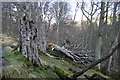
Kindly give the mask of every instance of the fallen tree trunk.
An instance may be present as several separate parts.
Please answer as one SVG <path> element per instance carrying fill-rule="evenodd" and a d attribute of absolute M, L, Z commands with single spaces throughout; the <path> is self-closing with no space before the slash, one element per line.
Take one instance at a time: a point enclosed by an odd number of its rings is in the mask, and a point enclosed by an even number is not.
<path fill-rule="evenodd" d="M 51 43 L 50 42 L 47 46 L 47 50 L 56 50 L 61 52 L 67 56 L 68 57 L 72 59 L 73 59 L 74 62 L 81 61 L 81 60 L 85 60 L 86 61 L 87 59 L 87 62 L 90 62 L 94 60 L 94 58 L 89 56 L 86 54 L 79 54 L 81 53 L 78 54 L 74 53 L 71 51 L 67 49 L 63 46 L 64 47 L 61 47 L 55 44 Z M 93 59 L 92 60 L 92 58 L 93 58 Z"/>
<path fill-rule="evenodd" d="M 120 47 L 120 43 L 118 43 L 118 44 L 112 47 L 108 55 L 104 56 L 103 58 L 99 59 L 91 64 L 87 67 L 85 68 L 81 71 L 76 73 L 71 76 L 68 77 L 73 80 L 74 80 L 79 76 L 80 76 L 84 73 L 90 69 L 103 61 L 113 55 L 114 52 Z"/>
<path fill-rule="evenodd" d="M 64 47 L 61 47 L 55 44 L 52 44 L 53 48 L 54 49 L 60 51 L 66 55 L 67 56 L 73 59 L 73 61 L 77 62 L 75 61 L 80 60 L 80 57 L 76 55 L 73 53 L 71 53 L 73 52 L 69 50 Z"/>

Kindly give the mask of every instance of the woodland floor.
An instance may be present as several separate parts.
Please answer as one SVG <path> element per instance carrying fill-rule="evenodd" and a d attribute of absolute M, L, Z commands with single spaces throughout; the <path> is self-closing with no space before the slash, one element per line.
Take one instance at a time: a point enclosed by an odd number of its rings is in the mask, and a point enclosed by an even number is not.
<path fill-rule="evenodd" d="M 17 45 L 16 44 L 13 38 L 9 37 L 6 35 L 0 35 L 0 46 L 1 44 L 3 45 L 0 49 L 4 55 L 5 56 L 0 57 L 1 59 L 0 60 L 4 59 L 4 61 L 2 61 L 2 64 L 0 62 L 0 67 L 2 67 L 2 69 L 0 69 L 0 77 L 13 78 L 37 78 L 48 79 L 49 77 L 49 80 L 55 79 L 59 80 L 60 79 L 59 77 L 54 70 L 55 66 L 56 67 L 60 70 L 60 72 L 64 73 L 68 75 L 72 75 L 73 73 L 74 72 L 69 69 L 71 69 L 75 71 L 78 71 L 82 69 L 83 68 L 79 65 L 81 64 L 77 64 L 73 62 L 68 58 L 64 58 L 64 60 L 54 59 L 50 57 L 46 56 L 42 53 L 40 51 L 39 56 L 39 57 L 42 62 L 42 63 L 44 66 L 43 68 L 34 66 L 33 64 L 23 57 L 21 53 L 17 51 L 13 51 L 11 47 L 9 46 L 13 45 Z M 107 76 L 106 76 L 100 72 L 94 69 L 92 69 L 88 71 L 84 74 L 90 75 L 90 76 L 95 73 L 96 73 L 106 78 L 108 78 L 108 80 L 109 80 L 111 79 Z M 55 56 L 64 57 L 64 55 L 54 52 L 50 52 L 50 54 Z M 82 76 L 78 77 L 81 78 L 85 78 L 83 74 Z M 5 66 L 2 65 L 3 63 Z M 5 48 L 2 48 L 3 47 Z"/>

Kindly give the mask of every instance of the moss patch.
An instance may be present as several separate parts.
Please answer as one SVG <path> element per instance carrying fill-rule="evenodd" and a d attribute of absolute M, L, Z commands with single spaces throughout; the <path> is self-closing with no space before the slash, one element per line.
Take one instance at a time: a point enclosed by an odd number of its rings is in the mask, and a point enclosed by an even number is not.
<path fill-rule="evenodd" d="M 66 61 L 57 59 L 54 59 L 50 57 L 43 55 L 41 55 L 39 56 L 41 61 L 42 61 L 42 64 L 52 66 L 50 67 L 59 66 L 59 68 L 60 68 L 66 72 L 71 73 L 69 74 L 74 74 L 72 72 L 67 69 L 71 68 L 75 68 L 76 67 Z"/>
<path fill-rule="evenodd" d="M 116 80 L 120 79 L 120 72 L 114 71 L 112 71 L 110 75 L 110 76 Z"/>
<path fill-rule="evenodd" d="M 44 69 L 46 68 L 41 69 L 40 67 L 36 67 L 32 65 L 33 64 L 21 55 L 23 54 L 19 53 L 15 54 L 14 52 L 11 52 L 11 48 L 10 47 L 6 47 L 5 50 L 5 58 L 7 61 L 7 67 L 3 69 L 3 75 L 1 75 L 7 78 L 59 78 L 56 73 L 52 72 L 50 68 Z"/>
<path fill-rule="evenodd" d="M 54 66 L 55 70 L 56 73 L 62 75 L 69 76 L 70 74 L 59 67 L 58 66 Z"/>

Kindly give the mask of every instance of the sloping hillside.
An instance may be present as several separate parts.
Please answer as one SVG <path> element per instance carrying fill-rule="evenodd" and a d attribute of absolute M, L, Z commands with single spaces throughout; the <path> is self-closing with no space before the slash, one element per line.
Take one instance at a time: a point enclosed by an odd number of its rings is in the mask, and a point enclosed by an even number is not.
<path fill-rule="evenodd" d="M 54 77 L 54 79 L 58 79 L 58 80 L 60 79 L 60 75 L 63 74 L 68 75 L 72 75 L 74 71 L 73 70 L 77 71 L 83 69 L 81 68 L 80 68 L 75 65 L 73 65 L 73 63 L 69 61 L 69 58 L 66 62 L 66 60 L 56 59 L 49 57 L 40 52 L 39 55 L 40 58 L 42 62 L 43 66 L 44 67 L 35 66 L 29 61 L 24 57 L 21 55 L 23 54 L 17 51 L 13 51 L 13 49 L 9 46 L 15 44 L 12 38 L 8 38 L 7 36 L 2 36 L 0 37 L 4 38 L 4 42 L 2 40 L 2 43 L 0 44 L 3 44 L 5 41 L 8 42 L 10 43 L 6 43 L 6 45 L 1 49 L 4 49 L 4 54 L 3 52 L 4 56 L 2 57 L 6 62 L 3 64 L 7 65 L 2 69 L 2 72 L 0 76 L 3 78 L 37 78 L 48 79 L 48 78 L 52 80 Z M 93 69 L 92 69 L 88 71 L 84 74 L 90 75 L 90 76 L 95 73 L 99 74 L 104 77 L 106 78 L 110 78 L 97 71 Z M 85 78 L 83 74 L 82 76 L 78 77 L 81 78 Z M 54 54 L 58 54 L 56 53 L 53 53 L 50 55 Z"/>

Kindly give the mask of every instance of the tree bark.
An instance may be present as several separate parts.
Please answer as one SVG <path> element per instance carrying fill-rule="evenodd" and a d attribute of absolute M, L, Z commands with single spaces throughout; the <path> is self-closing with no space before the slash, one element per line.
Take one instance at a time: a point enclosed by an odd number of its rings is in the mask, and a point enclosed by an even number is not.
<path fill-rule="evenodd" d="M 107 26 L 108 20 L 108 14 L 109 2 L 107 2 L 106 9 L 106 18 L 105 23 Z"/>
<path fill-rule="evenodd" d="M 78 7 L 79 3 L 77 1 L 76 5 L 75 12 L 73 19 L 73 24 L 74 22 L 75 21 L 78 9 Z"/>
<path fill-rule="evenodd" d="M 118 31 L 119 32 L 117 24 L 116 26 L 117 22 L 117 18 L 116 14 L 117 10 L 118 2 L 116 2 L 114 3 L 113 14 L 112 25 L 112 29 L 111 42 L 111 46 L 114 42 L 114 40 L 117 35 L 118 33 L 119 35 Z M 116 59 L 117 55 L 113 55 L 113 67 L 117 65 L 115 64 L 117 60 Z"/>
<path fill-rule="evenodd" d="M 73 53 L 72 52 L 72 51 L 66 49 L 66 48 L 58 46 L 59 45 L 53 44 L 52 45 L 55 50 L 56 50 L 60 51 L 66 55 L 67 56 L 73 59 L 73 61 L 77 62 L 75 61 L 78 60 L 81 58 Z"/>
<path fill-rule="evenodd" d="M 120 71 L 120 47 L 117 51 L 118 57 L 118 74 Z M 118 41 L 120 44 L 120 33 L 119 31 Z M 120 76 L 119 74 L 118 76 Z"/>
<path fill-rule="evenodd" d="M 38 36 L 38 32 L 36 27 L 33 21 L 32 19 L 31 21 L 31 16 L 29 12 L 30 9 L 29 8 L 30 4 L 27 4 L 26 2 L 25 7 L 24 12 L 25 10 L 25 12 L 23 17 L 20 22 L 20 40 L 22 40 L 20 45 L 21 49 L 22 52 L 24 56 L 34 64 L 37 65 L 42 66 L 41 63 L 41 62 L 38 57 L 38 38 L 37 40 Z"/>
<path fill-rule="evenodd" d="M 96 44 L 96 49 L 95 54 L 96 52 L 95 58 L 96 60 L 100 59 L 101 55 L 100 56 L 101 50 L 102 40 L 101 36 L 99 36 L 97 46 Z M 100 64 L 97 65 L 99 70 L 100 70 Z"/>
<path fill-rule="evenodd" d="M 108 67 L 108 71 L 110 74 L 110 69 L 112 61 L 113 55 L 112 55 L 109 60 Z M 118 39 L 118 34 L 113 45 L 113 47 L 116 43 L 117 45 Z"/>
<path fill-rule="evenodd" d="M 46 23 L 42 22 L 40 28 L 40 50 L 44 52 L 45 54 L 46 50 L 46 35 L 47 37 L 46 31 L 45 24 Z"/>
<path fill-rule="evenodd" d="M 22 28 L 23 30 L 22 25 L 21 19 L 20 21 L 19 32 L 19 44 L 18 42 L 19 47 L 19 51 L 22 52 L 22 39 L 23 32 Z"/>
<path fill-rule="evenodd" d="M 96 48 L 96 56 L 97 54 L 96 59 L 100 59 L 101 52 L 101 48 L 102 44 L 101 46 L 102 40 L 102 34 L 104 22 L 104 12 L 105 6 L 105 2 L 101 2 L 101 9 L 100 18 L 99 25 L 98 36 L 98 40 Z M 100 68 L 100 63 L 98 66 L 99 70 Z"/>
<path fill-rule="evenodd" d="M 119 23 L 118 25 L 119 29 L 118 27 L 119 32 L 118 41 L 120 44 L 120 0 L 119 0 L 118 9 L 119 9 L 118 14 L 118 23 Z M 117 52 L 118 56 L 118 73 L 120 73 L 120 47 Z M 120 76 L 120 75 L 119 74 L 119 76 Z"/>

